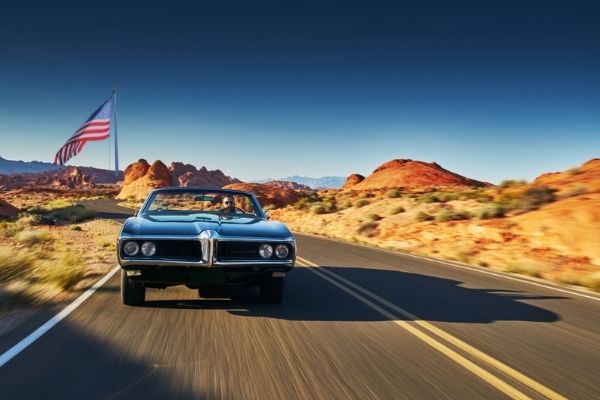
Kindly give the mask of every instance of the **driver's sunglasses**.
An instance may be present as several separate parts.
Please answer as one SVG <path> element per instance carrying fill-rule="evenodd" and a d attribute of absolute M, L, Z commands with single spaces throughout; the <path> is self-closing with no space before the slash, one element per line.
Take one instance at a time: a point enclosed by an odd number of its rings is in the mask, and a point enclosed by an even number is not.
<path fill-rule="evenodd" d="M 225 201 L 224 204 L 227 205 L 231 205 L 234 203 L 231 201 Z"/>

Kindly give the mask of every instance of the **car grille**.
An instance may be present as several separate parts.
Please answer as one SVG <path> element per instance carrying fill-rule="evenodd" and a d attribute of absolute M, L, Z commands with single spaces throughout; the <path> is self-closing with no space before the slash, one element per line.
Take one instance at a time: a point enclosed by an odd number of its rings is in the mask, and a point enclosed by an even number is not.
<path fill-rule="evenodd" d="M 290 253 L 287 258 L 282 259 L 278 258 L 274 255 L 268 259 L 261 258 L 258 251 L 259 246 L 264 243 L 258 242 L 247 242 L 225 241 L 220 241 L 217 246 L 217 259 L 220 261 L 230 261 L 253 260 L 269 260 L 271 261 L 275 260 L 279 261 L 288 260 L 293 257 L 293 248 L 288 245 L 290 249 Z M 269 243 L 274 247 L 280 243 Z"/>
<path fill-rule="evenodd" d="M 158 240 L 156 242 L 157 249 L 156 253 L 154 257 L 163 258 L 189 260 L 200 261 L 202 255 L 201 244 L 199 241 L 191 240 Z"/>

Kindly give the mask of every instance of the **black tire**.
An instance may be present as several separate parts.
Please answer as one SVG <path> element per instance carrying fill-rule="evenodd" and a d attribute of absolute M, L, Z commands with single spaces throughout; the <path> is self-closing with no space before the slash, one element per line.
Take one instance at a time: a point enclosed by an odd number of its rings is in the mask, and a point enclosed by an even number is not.
<path fill-rule="evenodd" d="M 145 288 L 142 283 L 135 282 L 128 277 L 125 270 L 121 270 L 121 299 L 123 304 L 131 306 L 140 306 L 144 304 L 145 300 Z"/>
<path fill-rule="evenodd" d="M 283 298 L 284 288 L 284 278 L 271 278 L 270 280 L 265 282 L 260 285 L 260 296 L 262 301 L 268 303 L 281 303 Z"/>
<path fill-rule="evenodd" d="M 199 297 L 208 299 L 213 298 L 219 298 L 226 297 L 228 288 L 225 286 L 203 286 L 198 288 L 198 293 Z"/>

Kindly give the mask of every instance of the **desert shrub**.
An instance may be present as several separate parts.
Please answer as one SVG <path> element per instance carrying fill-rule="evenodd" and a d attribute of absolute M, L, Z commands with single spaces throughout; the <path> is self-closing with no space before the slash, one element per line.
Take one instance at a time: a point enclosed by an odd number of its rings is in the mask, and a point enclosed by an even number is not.
<path fill-rule="evenodd" d="M 24 245 L 29 246 L 45 242 L 49 242 L 52 238 L 49 232 L 44 230 L 24 230 L 14 235 L 17 242 Z"/>
<path fill-rule="evenodd" d="M 310 211 L 315 214 L 325 214 L 328 212 L 322 204 L 318 204 L 311 207 Z"/>
<path fill-rule="evenodd" d="M 590 274 L 582 276 L 580 281 L 582 285 L 587 287 L 595 291 L 600 292 L 600 272 L 595 272 Z"/>
<path fill-rule="evenodd" d="M 565 197 L 573 197 L 588 193 L 589 190 L 588 190 L 587 186 L 581 184 L 577 184 L 562 196 Z"/>
<path fill-rule="evenodd" d="M 51 214 L 59 220 L 68 222 L 77 223 L 92 219 L 96 217 L 96 212 L 79 205 L 77 205 L 55 211 Z"/>
<path fill-rule="evenodd" d="M 367 218 L 372 221 L 378 221 L 382 219 L 383 217 L 375 213 L 371 213 L 367 215 Z"/>
<path fill-rule="evenodd" d="M 4 246 L 0 246 L 0 283 L 5 283 L 26 274 L 33 266 L 33 257 L 25 252 L 20 252 L 10 247 Z"/>
<path fill-rule="evenodd" d="M 437 195 L 436 193 L 426 193 L 416 198 L 417 203 L 436 203 L 441 201 Z"/>
<path fill-rule="evenodd" d="M 431 221 L 435 218 L 433 216 L 426 213 L 422 211 L 421 211 L 417 213 L 415 217 L 415 220 L 419 222 Z"/>
<path fill-rule="evenodd" d="M 24 229 L 24 225 L 17 222 L 5 221 L 0 221 L 0 236 L 5 237 L 13 237 L 19 232 Z"/>
<path fill-rule="evenodd" d="M 522 274 L 534 277 L 538 277 L 538 278 L 542 277 L 542 270 L 538 265 L 522 264 L 513 262 L 508 264 L 504 267 L 504 271 L 507 272 Z"/>
<path fill-rule="evenodd" d="M 483 219 L 500 218 L 505 216 L 506 210 L 505 208 L 498 204 L 490 204 L 483 207 L 477 212 L 477 216 L 479 219 Z"/>
<path fill-rule="evenodd" d="M 70 228 L 70 230 L 77 231 L 82 231 L 82 227 L 78 225 L 72 225 Z"/>
<path fill-rule="evenodd" d="M 298 200 L 291 206 L 294 208 L 298 210 L 302 210 L 307 208 L 308 204 L 309 203 L 308 198 L 302 198 Z"/>
<path fill-rule="evenodd" d="M 404 213 L 406 210 L 401 206 L 397 206 L 399 207 L 394 207 L 390 212 L 391 215 L 395 215 L 400 213 Z"/>
<path fill-rule="evenodd" d="M 504 208 L 507 211 L 515 210 L 517 211 L 524 212 L 534 210 L 545 204 L 555 201 L 556 197 L 553 189 L 546 187 L 535 187 L 533 186 L 527 187 L 526 186 L 520 189 L 503 192 L 499 197 L 497 204 Z"/>
<path fill-rule="evenodd" d="M 474 200 L 483 203 L 489 202 L 493 200 L 493 196 L 481 189 L 476 189 L 474 190 L 469 190 L 461 192 L 458 195 L 460 200 Z"/>
<path fill-rule="evenodd" d="M 357 199 L 353 204 L 353 206 L 359 208 L 369 204 L 369 201 L 365 198 L 359 198 L 361 199 Z"/>
<path fill-rule="evenodd" d="M 528 183 L 524 180 L 517 180 L 511 179 L 509 180 L 504 180 L 499 184 L 500 188 L 506 188 L 525 185 Z"/>
<path fill-rule="evenodd" d="M 85 270 L 82 259 L 78 254 L 70 253 L 65 253 L 60 259 L 58 263 L 54 263 L 40 273 L 40 278 L 45 281 L 53 284 L 64 290 L 68 290 L 75 286 L 78 282 L 82 280 L 85 274 Z"/>
<path fill-rule="evenodd" d="M 401 190 L 397 189 L 391 189 L 393 190 L 389 190 L 386 194 L 387 197 L 392 198 L 398 198 L 402 196 L 402 194 Z"/>
<path fill-rule="evenodd" d="M 446 209 L 441 211 L 435 216 L 435 220 L 441 222 L 450 221 L 463 220 L 471 218 L 471 213 L 464 211 L 458 211 Z"/>
<path fill-rule="evenodd" d="M 369 222 L 362 224 L 357 230 L 357 232 L 361 235 L 367 236 L 368 237 L 372 237 L 376 236 L 379 232 L 378 227 L 378 223 L 374 222 Z"/>
<path fill-rule="evenodd" d="M 50 211 L 67 208 L 73 206 L 73 202 L 63 199 L 56 199 L 49 201 L 44 207 L 45 210 Z"/>
<path fill-rule="evenodd" d="M 343 203 L 344 208 L 350 208 L 354 205 L 353 204 L 352 200 L 349 199 L 347 200 Z"/>
<path fill-rule="evenodd" d="M 49 203 L 43 208 L 36 207 L 29 210 L 32 215 L 32 225 L 56 225 L 59 221 L 77 223 L 92 219 L 96 217 L 96 212 L 81 205 L 72 205 L 65 200 L 58 199 L 60 200 L 54 200 Z"/>
<path fill-rule="evenodd" d="M 549 188 L 545 187 L 531 187 L 526 190 L 525 195 L 522 199 L 520 199 L 519 209 L 526 211 L 534 210 L 545 204 L 555 201 L 556 197 L 553 190 Z"/>

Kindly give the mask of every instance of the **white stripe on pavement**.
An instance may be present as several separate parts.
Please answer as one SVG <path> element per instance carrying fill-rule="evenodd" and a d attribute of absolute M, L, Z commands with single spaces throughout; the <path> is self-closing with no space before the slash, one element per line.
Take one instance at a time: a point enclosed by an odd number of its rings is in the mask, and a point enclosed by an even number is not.
<path fill-rule="evenodd" d="M 45 323 L 0 356 L 0 367 L 4 366 L 9 361 L 24 350 L 51 329 L 55 326 L 83 303 L 95 292 L 109 280 L 113 276 L 119 271 L 120 267 L 117 265 L 90 288 L 83 293 L 61 311 Z"/>

